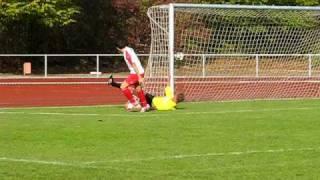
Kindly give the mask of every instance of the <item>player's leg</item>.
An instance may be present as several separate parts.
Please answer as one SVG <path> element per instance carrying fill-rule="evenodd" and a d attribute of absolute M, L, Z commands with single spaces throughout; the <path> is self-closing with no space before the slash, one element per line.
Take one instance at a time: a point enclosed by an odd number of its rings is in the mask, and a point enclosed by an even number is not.
<path fill-rule="evenodd" d="M 150 105 L 148 104 L 143 90 L 141 86 L 139 84 L 136 88 L 136 91 L 138 96 L 140 100 L 140 102 L 142 106 L 141 112 L 144 112 L 149 110 L 150 109 Z"/>
<path fill-rule="evenodd" d="M 145 93 L 145 97 L 148 104 L 152 107 L 152 103 L 154 96 L 153 95 L 149 93 Z"/>
<path fill-rule="evenodd" d="M 113 76 L 111 73 L 108 79 L 107 83 L 110 84 L 114 81 Z"/>
<path fill-rule="evenodd" d="M 121 87 L 121 83 L 115 82 L 113 76 L 114 75 L 110 75 L 108 80 L 108 84 L 114 87 L 119 88 Z"/>
<path fill-rule="evenodd" d="M 137 105 L 137 103 L 134 98 L 132 92 L 129 88 L 129 84 L 126 79 L 121 85 L 120 88 L 125 97 L 127 98 L 129 102 L 135 105 L 136 103 Z"/>
<path fill-rule="evenodd" d="M 112 74 L 109 78 L 109 79 L 108 83 L 112 86 L 115 87 L 120 88 L 121 84 L 122 83 L 115 82 L 112 76 Z M 152 107 L 152 101 L 154 97 L 153 95 L 149 93 L 145 93 L 145 98 L 147 102 L 148 105 L 149 103 L 150 107 Z M 128 87 L 131 92 L 133 92 L 135 89 L 134 85 L 129 85 Z"/>

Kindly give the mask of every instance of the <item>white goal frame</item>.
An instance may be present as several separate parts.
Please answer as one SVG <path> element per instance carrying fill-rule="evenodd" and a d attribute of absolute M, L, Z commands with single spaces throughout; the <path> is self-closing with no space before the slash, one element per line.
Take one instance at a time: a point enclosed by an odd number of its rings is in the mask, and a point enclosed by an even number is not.
<path fill-rule="evenodd" d="M 175 78 L 179 77 L 175 73 L 175 63 L 177 56 L 175 49 L 175 23 L 176 19 L 175 18 L 177 10 L 182 9 L 193 9 L 193 8 L 197 9 L 201 8 L 224 9 L 252 10 L 276 10 L 287 11 L 285 10 L 292 11 L 320 11 L 320 7 L 304 6 L 280 6 L 258 5 L 233 5 L 211 4 L 200 4 L 178 3 L 169 3 L 171 4 L 155 6 L 158 8 L 166 10 L 168 17 L 166 27 L 167 36 L 168 40 L 167 49 L 167 54 L 161 55 L 167 57 L 169 66 L 168 69 L 169 70 L 168 75 L 168 82 L 171 87 L 173 92 L 176 90 L 175 85 L 176 85 Z M 310 77 L 312 72 L 312 57 L 319 57 L 319 53 L 294 54 L 289 53 L 287 54 L 259 54 L 258 52 L 251 54 L 233 54 L 235 53 L 227 54 L 206 54 L 206 56 L 203 55 L 204 59 L 203 66 L 205 65 L 205 57 L 210 56 L 236 56 L 240 57 L 243 56 L 248 56 L 256 58 L 256 70 L 257 74 L 256 77 L 259 77 L 259 57 L 266 56 L 300 56 L 307 57 L 309 62 L 308 66 L 309 66 L 308 76 Z M 200 54 L 192 54 L 192 56 L 203 56 Z M 184 56 L 188 56 L 190 54 L 184 54 Z"/>
<path fill-rule="evenodd" d="M 162 7 L 165 7 L 169 9 L 169 47 L 168 52 L 169 50 L 169 54 L 170 68 L 169 66 L 170 74 L 170 87 L 172 88 L 172 92 L 176 91 L 175 90 L 174 73 L 174 59 L 175 55 L 174 51 L 175 51 L 174 47 L 175 35 L 174 37 L 175 23 L 174 25 L 175 19 L 175 9 L 178 8 L 216 8 L 227 9 L 225 8 L 232 9 L 264 9 L 285 10 L 305 10 L 320 11 L 320 7 L 302 6 L 275 6 L 259 5 L 261 6 L 255 5 L 233 5 L 211 4 L 198 4 L 178 3 L 170 3 L 169 5 L 165 5 Z M 312 56 L 308 54 L 304 55 L 309 57 Z M 297 56 L 294 54 L 289 54 L 295 56 Z"/>

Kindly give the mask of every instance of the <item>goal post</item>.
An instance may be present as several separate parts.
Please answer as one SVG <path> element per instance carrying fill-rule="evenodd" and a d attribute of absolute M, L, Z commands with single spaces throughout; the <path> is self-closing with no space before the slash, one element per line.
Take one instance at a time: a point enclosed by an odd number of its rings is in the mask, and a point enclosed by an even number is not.
<path fill-rule="evenodd" d="M 174 95 L 175 89 L 175 84 L 174 79 L 175 75 L 174 70 L 174 39 L 175 41 L 174 36 L 174 15 L 175 17 L 174 10 L 174 4 L 169 4 L 169 45 L 168 49 L 169 53 L 169 84 L 172 90 L 172 91 Z"/>
<path fill-rule="evenodd" d="M 193 101 L 208 100 L 270 99 L 291 98 L 311 98 L 320 97 L 320 7 L 298 6 L 268 6 L 197 4 L 174 4 L 154 6 L 147 11 L 151 26 L 151 44 L 149 61 L 146 72 L 146 90 L 156 95 L 163 95 L 165 86 L 170 85 L 174 91 L 185 94 L 187 100 Z"/>

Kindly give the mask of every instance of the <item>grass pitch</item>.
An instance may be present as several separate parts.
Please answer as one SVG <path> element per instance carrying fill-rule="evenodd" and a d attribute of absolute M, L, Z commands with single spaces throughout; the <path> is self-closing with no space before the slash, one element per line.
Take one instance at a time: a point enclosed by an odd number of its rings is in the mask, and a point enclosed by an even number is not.
<path fill-rule="evenodd" d="M 189 103 L 179 104 L 179 110 L 168 112 L 126 113 L 121 106 L 101 107 L 49 108 L 15 109 L 0 109 L 0 179 L 171 179 L 297 179 L 320 179 L 320 100 L 292 100 L 290 101 L 262 101 L 240 102 L 206 103 Z"/>

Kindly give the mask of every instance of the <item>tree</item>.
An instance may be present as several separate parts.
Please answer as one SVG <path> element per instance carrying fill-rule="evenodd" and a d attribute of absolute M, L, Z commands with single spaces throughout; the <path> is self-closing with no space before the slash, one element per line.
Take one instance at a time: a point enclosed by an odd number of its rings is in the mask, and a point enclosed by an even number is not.
<path fill-rule="evenodd" d="M 4 2 L 0 1 L 1 10 L 0 13 L 0 22 L 5 25 L 13 21 L 18 21 L 29 20 L 36 21 L 40 24 L 50 27 L 57 26 L 63 26 L 75 22 L 73 18 L 74 15 L 79 13 L 79 9 L 72 4 L 70 0 L 49 0 L 51 1 L 43 0 L 24 1 L 18 0 L 9 0 L 8 2 Z"/>
<path fill-rule="evenodd" d="M 72 4 L 71 0 L 50 0 L 52 1 L 42 0 L 25 1 L 19 0 L 11 0 L 4 2 L 0 1 L 1 10 L 0 8 L 0 23 L 1 27 L 0 32 L 0 53 L 24 53 L 36 53 L 32 51 L 39 47 L 34 45 L 38 43 L 42 34 L 49 29 L 55 27 L 63 27 L 75 22 L 74 16 L 79 13 L 79 8 Z"/>
<path fill-rule="evenodd" d="M 49 42 L 48 33 L 52 28 L 60 27 L 64 27 L 76 22 L 74 18 L 76 14 L 79 14 L 79 8 L 72 3 L 71 0 L 28 0 L 8 0 L 4 2 L 0 0 L 0 53 L 42 53 L 47 51 Z M 21 62 L 18 58 L 11 58 L 10 61 L 1 61 L 0 68 L 4 72 L 8 72 L 21 71 L 21 69 L 14 69 L 14 67 L 22 67 Z M 41 61 L 34 61 L 33 66 L 36 67 L 41 65 Z"/>

